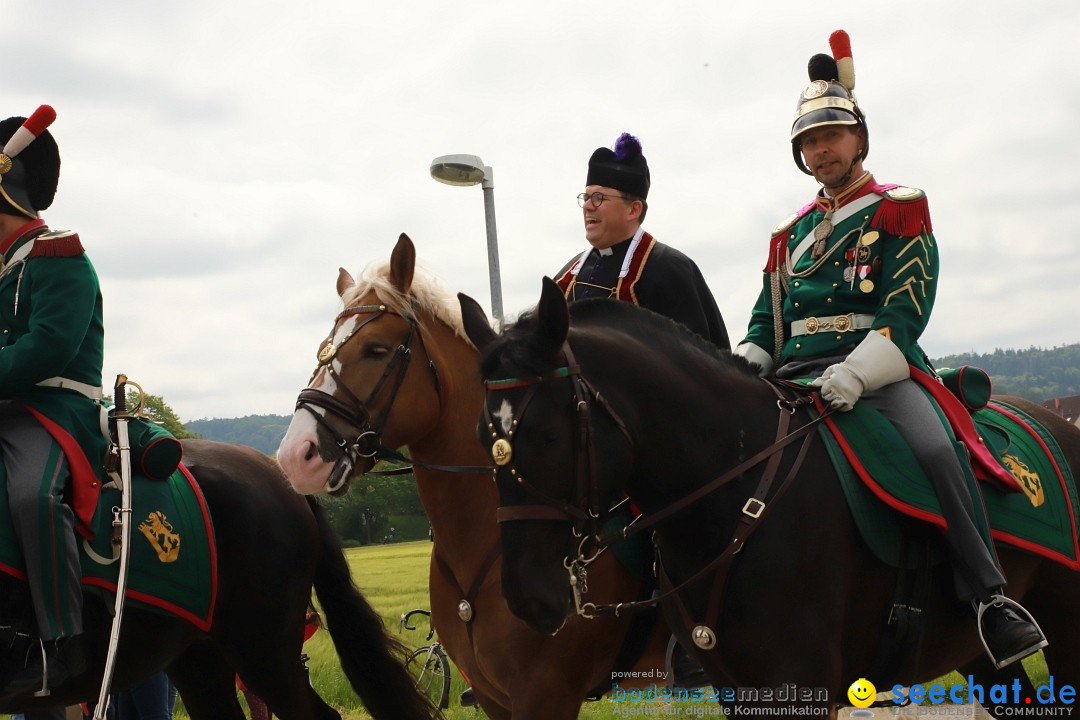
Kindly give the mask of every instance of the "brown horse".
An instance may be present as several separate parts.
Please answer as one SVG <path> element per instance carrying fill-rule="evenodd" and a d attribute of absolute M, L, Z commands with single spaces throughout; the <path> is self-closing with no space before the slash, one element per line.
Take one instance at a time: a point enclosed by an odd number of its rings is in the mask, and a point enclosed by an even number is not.
<path fill-rule="evenodd" d="M 833 468 L 806 412 L 796 401 L 778 401 L 777 389 L 760 379 L 742 358 L 720 353 L 668 319 L 625 303 L 585 300 L 568 307 L 557 284 L 546 278 L 539 306 L 496 337 L 475 300 L 461 296 L 464 326 L 481 353 L 481 374 L 487 385 L 485 416 L 478 429 L 497 453 L 503 543 L 507 601 L 532 627 L 554 632 L 582 601 L 568 579 L 566 557 L 597 529 L 593 519 L 603 515 L 602 499 L 624 490 L 645 512 L 639 527 L 654 528 L 665 592 L 661 597 L 672 626 L 721 688 L 800 688 L 786 699 L 836 704 L 855 679 L 867 677 L 880 689 L 936 678 L 957 667 L 974 676 L 983 705 L 997 703 L 990 686 L 1006 687 L 1022 708 L 1037 697 L 1019 664 L 996 671 L 987 661 L 971 607 L 957 600 L 947 562 L 928 572 L 919 606 L 925 632 L 921 639 L 887 655 L 897 588 L 912 582 L 874 556 L 858 531 Z M 1059 562 L 1000 543 L 997 548 L 1011 597 L 1022 600 L 1038 619 L 1050 642 L 1045 655 L 1055 688 L 1080 686 L 1080 575 Z M 1039 420 L 1058 442 L 1074 478 L 1080 473 L 1080 430 L 1044 409 L 1013 397 L 1007 401 Z M 1037 704 L 1055 694 L 1042 687 Z M 1075 699 L 1059 694 L 1063 706 Z"/>
<path fill-rule="evenodd" d="M 319 350 L 320 363 L 307 389 L 302 392 L 295 415 L 278 452 L 278 460 L 296 489 L 307 494 L 342 489 L 349 473 L 368 471 L 385 449 L 408 445 L 420 494 L 432 526 L 434 543 L 429 583 L 432 618 L 451 657 L 471 680 L 481 707 L 492 720 L 576 719 L 583 701 L 592 691 L 610 689 L 614 672 L 621 687 L 663 682 L 663 645 L 670 633 L 653 623 L 643 632 L 631 618 L 573 619 L 555 636 L 533 631 L 510 613 L 501 595 L 502 567 L 496 518 L 497 497 L 486 453 L 473 432 L 483 401 L 483 390 L 476 371 L 477 351 L 464 337 L 457 302 L 428 279 L 415 275 L 415 248 L 402 234 L 387 265 L 367 275 L 359 285 L 342 269 L 336 286 L 345 306 Z M 640 596 L 644 585 L 608 554 L 597 561 L 588 574 L 589 592 L 610 599 Z M 628 683 L 622 673 L 636 673 L 637 682 Z M 623 662 L 629 655 L 639 658 L 635 664 Z M 358 438 L 353 450 L 345 436 Z M 473 472 L 452 472 L 470 466 Z"/>

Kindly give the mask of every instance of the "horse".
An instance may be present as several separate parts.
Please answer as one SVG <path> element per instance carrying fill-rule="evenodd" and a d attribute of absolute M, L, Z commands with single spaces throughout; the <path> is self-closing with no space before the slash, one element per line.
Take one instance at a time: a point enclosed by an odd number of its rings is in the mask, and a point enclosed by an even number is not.
<path fill-rule="evenodd" d="M 614 672 L 624 687 L 663 682 L 665 644 L 670 634 L 654 617 L 638 625 L 632 617 L 571 621 L 557 637 L 534 631 L 510 614 L 501 596 L 504 581 L 496 516 L 497 498 L 486 453 L 471 430 L 483 403 L 483 390 L 476 372 L 477 352 L 463 334 L 457 302 L 431 278 L 417 272 L 413 241 L 401 234 L 386 266 L 370 269 L 359 284 L 342 268 L 336 286 L 344 307 L 318 350 L 320 364 L 302 394 L 276 458 L 297 490 L 307 494 L 347 490 L 346 480 L 370 469 L 378 458 L 397 456 L 389 448 L 408 447 L 421 501 L 431 524 L 433 548 L 429 579 L 432 620 L 447 651 L 471 682 L 481 708 L 493 720 L 570 720 L 578 717 L 583 700 L 593 692 L 610 690 Z M 589 590 L 600 597 L 635 597 L 648 590 L 609 553 L 599 559 L 588 577 Z M 351 437 L 363 444 L 359 455 L 345 449 Z"/>
<path fill-rule="evenodd" d="M 178 689 L 192 720 L 243 720 L 245 716 L 236 693 L 236 674 L 283 720 L 340 720 L 340 714 L 325 703 L 310 685 L 301 658 L 305 614 L 314 588 L 347 678 L 373 717 L 384 720 L 429 719 L 439 715 L 419 693 L 402 663 L 403 647 L 385 632 L 381 619 L 354 585 L 339 541 L 317 502 L 294 493 L 272 460 L 251 448 L 203 440 L 183 440 L 183 461 L 205 498 L 213 524 L 217 555 L 218 587 L 209 629 L 204 632 L 180 617 L 129 605 L 125 608 L 112 688 L 120 690 L 164 669 Z M 87 669 L 52 690 L 48 697 L 0 697 L 0 712 L 20 712 L 97 699 L 110 635 L 113 599 L 88 591 L 84 603 L 84 643 Z M 26 585 L 4 574 L 2 597 L 11 597 Z"/>
<path fill-rule="evenodd" d="M 541 632 L 556 632 L 577 607 L 588 605 L 570 585 L 585 536 L 595 535 L 604 498 L 623 491 L 642 509 L 644 521 L 654 532 L 662 581 L 661 601 L 675 635 L 696 654 L 719 689 L 799 687 L 798 696 L 836 709 L 836 700 L 874 665 L 900 575 L 876 558 L 862 540 L 823 444 L 815 441 L 806 408 L 782 400 L 748 362 L 700 342 L 684 328 L 649 311 L 604 300 L 567 304 L 557 286 L 545 277 L 539 304 L 498 335 L 491 329 L 478 303 L 459 295 L 466 332 L 481 353 L 480 370 L 488 391 L 478 433 L 492 448 L 503 516 L 504 585 L 509 605 L 517 615 Z M 995 670 L 980 645 L 973 609 L 957 600 L 947 562 L 929 571 L 921 637 L 879 670 L 877 688 L 933 679 L 959 667 L 983 681 L 1010 687 L 1015 680 L 1035 698 L 1029 679 L 1015 677 L 1016 669 Z M 1009 596 L 1023 600 L 1051 641 L 1044 655 L 1057 685 L 1080 682 L 1080 627 L 1073 617 L 1080 601 L 1080 576 L 1060 563 L 998 543 L 997 551 L 1009 582 Z M 1048 428 L 1062 448 L 1074 476 L 1080 471 L 1080 430 L 1032 402 L 1008 399 Z M 790 423 L 791 452 L 776 455 L 773 490 L 758 496 L 766 472 L 757 461 L 777 439 L 782 416 Z M 615 532 L 591 543 L 601 547 L 621 535 Z M 796 448 L 806 456 L 801 465 L 793 457 Z"/>

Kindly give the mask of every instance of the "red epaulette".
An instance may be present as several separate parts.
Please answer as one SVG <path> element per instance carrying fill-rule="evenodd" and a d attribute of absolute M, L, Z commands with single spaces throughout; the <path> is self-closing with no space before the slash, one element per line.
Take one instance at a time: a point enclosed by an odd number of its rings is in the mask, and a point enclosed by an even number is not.
<path fill-rule="evenodd" d="M 787 231 L 812 210 L 817 203 L 812 201 L 774 228 L 771 234 L 768 259 L 764 269 L 766 273 L 775 271 L 786 258 L 787 250 Z"/>
<path fill-rule="evenodd" d="M 47 257 L 77 257 L 85 252 L 77 233 L 70 231 L 50 231 L 34 237 L 34 245 L 27 258 Z"/>
<path fill-rule="evenodd" d="M 932 233 L 932 227 L 926 194 L 920 189 L 888 184 L 874 188 L 883 198 L 869 226 L 892 235 L 904 237 L 914 237 L 924 233 Z"/>

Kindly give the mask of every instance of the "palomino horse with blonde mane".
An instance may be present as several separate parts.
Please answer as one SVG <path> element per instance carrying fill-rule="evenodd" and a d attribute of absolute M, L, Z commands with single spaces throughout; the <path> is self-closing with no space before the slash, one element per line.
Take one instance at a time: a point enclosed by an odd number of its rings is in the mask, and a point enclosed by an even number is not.
<path fill-rule="evenodd" d="M 349 477 L 367 471 L 388 449 L 408 445 L 421 498 L 431 523 L 434 542 L 429 582 L 432 620 L 452 658 L 471 680 L 480 705 L 492 720 L 576 719 L 583 699 L 598 690 L 610 690 L 614 679 L 622 687 L 649 684 L 663 678 L 663 650 L 669 631 L 654 620 L 643 631 L 634 618 L 571 619 L 556 636 L 535 632 L 511 614 L 501 593 L 500 531 L 495 517 L 498 499 L 486 453 L 473 431 L 485 397 L 477 372 L 477 351 L 464 336 L 457 301 L 424 277 L 415 275 L 415 248 L 407 236 L 400 236 L 388 265 L 366 274 L 358 284 L 342 269 L 336 286 L 344 306 L 318 350 L 319 364 L 307 388 L 301 393 L 292 422 L 278 452 L 278 460 L 295 488 L 302 493 L 344 492 Z M 589 591 L 604 599 L 640 597 L 649 590 L 608 552 L 589 567 Z"/>

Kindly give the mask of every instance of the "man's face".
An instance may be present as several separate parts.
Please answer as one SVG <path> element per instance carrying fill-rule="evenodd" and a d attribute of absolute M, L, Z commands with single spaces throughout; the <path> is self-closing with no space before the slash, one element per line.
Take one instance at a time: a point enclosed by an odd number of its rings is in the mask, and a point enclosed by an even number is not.
<path fill-rule="evenodd" d="M 831 190 L 840 190 L 845 183 L 862 175 L 862 159 L 852 168 L 853 160 L 861 154 L 864 143 L 861 133 L 846 125 L 826 125 L 808 130 L 799 136 L 800 147 L 806 167 L 823 186 Z"/>
<path fill-rule="evenodd" d="M 583 214 L 586 238 L 593 247 L 600 249 L 610 247 L 631 237 L 637 230 L 641 211 L 639 202 L 629 202 L 623 198 L 623 192 L 604 186 L 590 185 L 585 188 L 586 196 L 598 192 L 606 196 L 598 206 L 590 199 L 586 200 L 583 207 Z"/>

